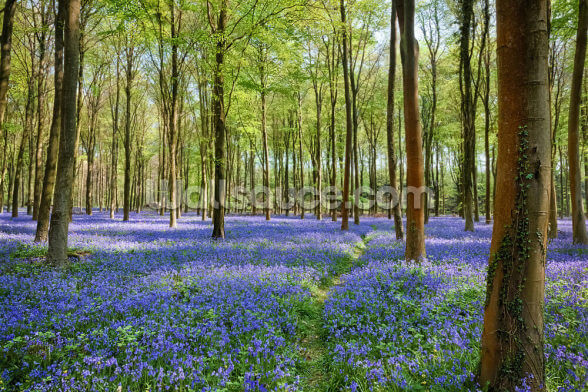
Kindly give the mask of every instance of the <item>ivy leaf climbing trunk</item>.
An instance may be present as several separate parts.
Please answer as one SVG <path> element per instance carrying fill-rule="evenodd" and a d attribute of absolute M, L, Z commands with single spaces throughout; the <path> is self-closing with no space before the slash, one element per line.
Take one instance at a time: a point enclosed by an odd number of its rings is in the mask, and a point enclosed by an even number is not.
<path fill-rule="evenodd" d="M 484 386 L 489 385 L 489 391 L 513 390 L 525 382 L 535 391 L 544 390 L 545 374 L 543 319 L 545 269 L 545 255 L 551 174 L 549 86 L 548 88 L 548 63 L 547 0 L 497 0 L 498 111 L 498 147 L 495 212 L 487 286 L 482 343 L 480 383 Z"/>

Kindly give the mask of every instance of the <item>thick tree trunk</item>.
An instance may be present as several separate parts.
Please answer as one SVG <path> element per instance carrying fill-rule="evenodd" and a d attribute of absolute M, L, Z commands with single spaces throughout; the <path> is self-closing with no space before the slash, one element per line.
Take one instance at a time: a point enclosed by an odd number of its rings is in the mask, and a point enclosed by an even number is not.
<path fill-rule="evenodd" d="M 579 136 L 580 106 L 581 101 L 582 81 L 586 59 L 586 48 L 588 21 L 588 0 L 579 0 L 578 25 L 576 39 L 576 48 L 571 86 L 568 120 L 568 155 L 571 198 L 571 209 L 573 232 L 573 242 L 579 244 L 588 244 L 588 236 L 583 208 L 581 167 L 580 163 Z"/>
<path fill-rule="evenodd" d="M 420 261 L 426 257 L 424 238 L 424 166 L 422 150 L 422 131 L 419 118 L 418 91 L 418 44 L 414 35 L 414 22 L 415 4 L 414 0 L 397 0 L 397 12 L 399 19 L 401 31 L 401 55 L 403 74 L 403 85 L 406 154 L 407 168 L 407 201 L 406 244 L 405 257 L 407 261 Z"/>
<path fill-rule="evenodd" d="M 76 138 L 76 111 L 77 77 L 80 59 L 79 47 L 80 19 L 80 0 L 63 0 L 65 8 L 64 61 L 62 124 L 59 145 L 59 161 L 57 167 L 57 175 L 56 186 L 59 191 L 55 193 L 54 207 L 51 216 L 51 223 L 49 233 L 49 244 L 47 260 L 50 264 L 62 265 L 67 262 L 67 250 L 70 203 L 72 191 L 73 176 L 74 153 Z"/>
<path fill-rule="evenodd" d="M 496 196 L 494 226 L 491 246 L 482 345 L 480 383 L 491 391 L 514 390 L 526 381 L 533 391 L 545 390 L 545 361 L 543 349 L 543 313 L 545 282 L 545 264 L 550 182 L 550 119 L 548 73 L 547 1 L 498 0 L 497 5 L 498 102 L 498 140 L 497 187 L 499 191 Z"/>
<path fill-rule="evenodd" d="M 387 100 L 387 119 L 386 124 L 387 146 L 388 171 L 390 186 L 395 191 L 398 199 L 399 192 L 397 192 L 398 187 L 396 175 L 397 158 L 396 158 L 394 138 L 395 131 L 394 124 L 394 97 L 395 79 L 396 57 L 396 7 L 395 0 L 392 0 L 391 7 L 390 47 L 389 52 L 390 59 L 389 62 Z M 394 216 L 394 227 L 397 240 L 402 240 L 404 236 L 401 213 L 401 200 L 392 198 L 388 213 L 392 212 Z"/>
<path fill-rule="evenodd" d="M 54 102 L 52 118 L 52 122 L 50 130 L 44 176 L 39 208 L 35 238 L 35 242 L 43 242 L 47 240 L 49 227 L 49 220 L 56 179 L 56 171 L 57 167 L 60 142 L 61 122 L 61 118 L 64 70 L 63 60 L 64 52 L 64 43 L 63 39 L 65 14 L 66 10 L 64 1 L 59 1 L 57 14 L 55 18 L 55 52 L 54 57 L 55 61 L 54 68 Z"/>
<path fill-rule="evenodd" d="M 349 202 L 350 174 L 351 164 L 351 156 L 353 129 L 352 112 L 350 91 L 348 43 L 348 36 L 345 5 L 344 0 L 340 0 L 340 8 L 342 27 L 342 55 L 343 71 L 345 95 L 346 127 L 345 150 L 345 160 L 343 178 L 344 183 L 343 187 L 342 210 L 342 221 L 341 230 L 349 230 L 348 216 L 350 207 Z"/>

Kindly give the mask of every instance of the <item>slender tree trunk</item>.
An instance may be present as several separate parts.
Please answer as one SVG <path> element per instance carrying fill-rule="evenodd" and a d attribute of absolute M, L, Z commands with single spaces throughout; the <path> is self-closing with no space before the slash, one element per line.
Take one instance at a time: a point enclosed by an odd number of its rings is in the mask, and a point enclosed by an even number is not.
<path fill-rule="evenodd" d="M 45 36 L 42 32 L 39 42 L 39 59 L 40 57 L 39 72 L 37 82 L 37 133 L 35 155 L 35 175 L 34 186 L 33 209 L 33 214 L 32 219 L 37 220 L 38 218 L 43 186 L 43 172 L 42 168 L 43 150 L 43 137 L 45 125 L 44 123 L 46 87 L 46 75 L 47 70 L 46 61 L 46 43 Z"/>
<path fill-rule="evenodd" d="M 55 185 L 59 150 L 60 146 L 61 118 L 64 70 L 63 60 L 64 58 L 64 43 L 63 39 L 65 14 L 66 10 L 64 1 L 59 1 L 57 14 L 55 18 L 55 52 L 54 57 L 55 61 L 54 70 L 54 104 L 49 139 L 48 143 L 44 177 L 39 209 L 35 238 L 35 242 L 43 242 L 47 240 L 49 228 L 49 220 Z"/>
<path fill-rule="evenodd" d="M 297 119 L 298 140 L 299 160 L 300 169 L 299 170 L 299 175 L 300 181 L 299 183 L 301 191 L 304 187 L 304 175 L 302 147 L 302 98 L 299 92 L 298 94 Z M 300 211 L 301 219 L 304 219 L 305 214 L 304 201 L 304 197 L 300 202 Z"/>
<path fill-rule="evenodd" d="M 179 114 L 178 103 L 179 74 L 178 63 L 178 45 L 176 41 L 179 33 L 179 29 L 181 18 L 181 13 L 176 14 L 174 2 L 170 3 L 171 15 L 171 36 L 173 40 L 171 50 L 172 51 L 171 58 L 171 110 L 169 120 L 170 121 L 168 129 L 169 135 L 168 139 L 169 153 L 169 181 L 168 188 L 170 208 L 170 219 L 169 226 L 172 228 L 177 227 L 177 220 L 179 213 L 179 207 L 177 191 L 177 155 L 179 136 L 178 118 Z"/>
<path fill-rule="evenodd" d="M 534 391 L 545 390 L 545 369 L 543 324 L 545 279 L 545 263 L 550 183 L 550 120 L 548 72 L 547 0 L 497 0 L 498 106 L 498 133 L 497 192 L 488 277 L 482 345 L 480 383 L 491 391 L 514 390 L 526 380 Z"/>
<path fill-rule="evenodd" d="M 34 109 L 33 99 L 34 91 L 34 80 L 31 78 L 28 83 L 26 108 L 25 109 L 25 124 L 17 157 L 14 173 L 14 181 L 12 201 L 12 217 L 14 218 L 18 217 L 19 202 L 19 188 L 21 184 L 21 179 L 24 168 L 24 154 L 27 147 L 30 135 L 32 134 Z M 24 183 L 22 189 L 24 192 Z"/>
<path fill-rule="evenodd" d="M 330 122 L 330 127 L 329 131 L 331 154 L 331 171 L 330 184 L 333 190 L 336 185 L 336 161 L 337 157 L 336 142 L 336 112 L 338 89 L 336 69 L 338 69 L 339 57 L 338 42 L 333 38 L 331 43 L 330 48 L 327 47 L 327 57 L 329 76 L 330 102 L 331 103 Z M 336 223 L 338 211 L 331 205 L 331 209 L 332 221 Z M 336 35 L 336 30 L 333 35 L 333 37 Z"/>
<path fill-rule="evenodd" d="M 322 101 L 322 86 L 315 86 L 316 116 L 316 152 L 315 156 L 316 168 L 316 186 L 317 194 L 316 200 L 317 204 L 316 211 L 316 216 L 317 220 L 322 220 L 322 191 L 321 193 L 322 185 L 322 167 L 321 156 L 322 152 L 321 147 L 321 123 Z"/>
<path fill-rule="evenodd" d="M 125 93 L 126 101 L 125 122 L 124 145 L 125 158 L 124 181 L 123 206 L 123 221 L 129 221 L 130 207 L 131 165 L 131 114 L 132 96 L 131 91 L 133 80 L 134 47 L 130 43 L 126 50 L 126 76 Z"/>
<path fill-rule="evenodd" d="M 62 0 L 65 6 L 64 53 L 63 104 L 59 154 L 59 161 L 57 167 L 56 186 L 59 191 L 55 194 L 54 207 L 51 217 L 51 221 L 49 233 L 49 246 L 46 260 L 51 264 L 62 265 L 67 262 L 67 250 L 70 203 L 72 193 L 74 154 L 76 135 L 76 111 L 77 77 L 80 59 L 79 45 L 80 21 L 80 0 Z"/>
<path fill-rule="evenodd" d="M 345 153 L 345 162 L 343 178 L 344 183 L 343 188 L 342 213 L 342 221 L 341 230 L 349 230 L 348 218 L 349 204 L 350 173 L 351 167 L 351 156 L 353 129 L 350 89 L 349 74 L 348 36 L 345 5 L 344 0 L 340 0 L 340 8 L 342 27 L 342 43 L 343 51 L 342 56 L 345 96 L 346 126 Z"/>
<path fill-rule="evenodd" d="M 260 76 L 261 96 L 261 126 L 263 145 L 263 171 L 264 201 L 264 212 L 266 220 L 270 220 L 270 201 L 269 178 L 269 156 L 268 141 L 266 121 L 266 79 L 265 64 L 267 60 L 266 49 L 262 44 L 260 47 L 259 72 Z"/>
<path fill-rule="evenodd" d="M 93 193 L 94 167 L 95 143 L 95 128 L 96 124 L 94 122 L 90 127 L 88 138 L 87 161 L 86 191 L 86 215 L 92 216 L 93 211 Z M 92 122 L 94 121 L 90 120 Z"/>
<path fill-rule="evenodd" d="M 588 0 L 579 0 L 578 25 L 576 39 L 576 47 L 571 87 L 568 121 L 568 154 L 571 200 L 571 209 L 573 232 L 573 242 L 579 244 L 588 244 L 588 236 L 583 208 L 581 167 L 580 163 L 579 136 L 580 107 L 581 101 L 582 81 L 586 59 L 586 51 L 588 20 Z"/>
<path fill-rule="evenodd" d="M 418 44 L 414 35 L 414 22 L 415 4 L 414 0 L 397 0 L 397 12 L 401 28 L 401 55 L 403 74 L 404 109 L 405 125 L 405 134 L 407 169 L 407 210 L 406 245 L 405 256 L 407 261 L 420 261 L 426 257 L 424 238 L 424 166 L 422 150 L 422 131 L 419 118 L 418 91 Z"/>
<path fill-rule="evenodd" d="M 491 74 L 490 63 L 490 46 L 488 41 L 485 46 L 484 61 L 484 96 L 482 97 L 484 108 L 484 132 L 485 164 L 485 223 L 490 225 L 491 219 L 491 189 L 490 178 L 491 174 L 490 157 L 490 145 L 489 141 L 490 127 L 490 117 L 491 113 L 490 108 L 490 78 Z M 484 23 L 487 29 L 490 23 L 489 0 L 484 0 Z M 484 39 L 489 40 L 488 34 L 486 34 Z"/>
<path fill-rule="evenodd" d="M 4 188 L 6 167 L 7 161 L 8 131 L 5 125 L 5 116 L 8 102 L 7 95 L 9 87 L 9 83 L 11 68 L 11 59 L 12 37 L 15 13 L 17 4 L 16 0 L 6 0 L 3 15 L 2 33 L 0 39 L 0 129 L 3 133 L 4 138 L 2 167 L 0 169 L 0 213 L 2 213 L 4 203 L 3 199 L 4 195 Z M 10 187 L 7 192 L 10 193 Z"/>
<path fill-rule="evenodd" d="M 395 152 L 394 133 L 395 133 L 394 122 L 394 97 L 395 79 L 396 57 L 396 7 L 395 0 L 392 0 L 391 7 L 390 47 L 389 52 L 390 59 L 389 63 L 387 99 L 387 119 L 386 123 L 387 145 L 388 171 L 390 186 L 396 194 L 398 200 L 391 199 L 391 205 L 388 212 L 393 212 L 394 218 L 394 227 L 397 240 L 402 240 L 404 236 L 401 213 L 401 200 L 398 199 L 396 172 L 397 160 Z"/>
<path fill-rule="evenodd" d="M 465 231 L 474 231 L 474 223 L 473 219 L 474 207 L 474 201 L 473 188 L 477 185 L 473 183 L 474 174 L 472 168 L 475 166 L 474 161 L 475 157 L 474 153 L 475 149 L 475 119 L 473 115 L 475 108 L 473 107 L 470 47 L 471 22 L 473 17 L 473 0 L 461 0 L 460 50 L 460 69 L 461 111 L 462 118 L 463 148 L 462 182 L 463 190 L 463 212 L 465 220 Z"/>
<path fill-rule="evenodd" d="M 111 144 L 111 156 L 110 179 L 110 200 L 109 213 L 110 219 L 114 219 L 114 216 L 116 208 L 118 188 L 118 143 L 119 121 L 120 88 L 120 55 L 117 53 L 116 66 L 116 76 L 115 99 L 114 106 L 112 110 L 112 119 L 113 117 Z"/>
<path fill-rule="evenodd" d="M 584 164 L 584 187 L 586 206 L 587 211 L 588 209 L 588 107 L 588 103 L 583 105 L 584 109 L 584 112 L 582 116 L 583 120 L 581 127 L 582 128 L 582 132 L 584 148 L 583 154 Z M 584 83 L 585 88 L 584 92 L 584 96 L 588 98 L 588 83 Z"/>

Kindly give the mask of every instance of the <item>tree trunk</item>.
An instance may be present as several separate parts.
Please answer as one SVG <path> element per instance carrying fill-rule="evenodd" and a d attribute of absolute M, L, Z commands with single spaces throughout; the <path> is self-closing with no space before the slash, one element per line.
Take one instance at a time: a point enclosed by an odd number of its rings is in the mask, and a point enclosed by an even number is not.
<path fill-rule="evenodd" d="M 300 190 L 304 189 L 304 176 L 302 146 L 302 98 L 299 92 L 298 95 L 297 118 L 298 141 L 299 159 L 299 166 Z M 300 211 L 301 219 L 304 219 L 305 214 L 304 201 L 303 197 L 300 203 Z"/>
<path fill-rule="evenodd" d="M 403 229 L 401 211 L 401 202 L 398 198 L 399 193 L 397 192 L 398 186 L 396 176 L 396 172 L 397 160 L 395 150 L 394 135 L 395 131 L 394 124 L 394 97 L 395 79 L 396 57 L 396 7 L 395 0 L 392 0 L 391 7 L 390 47 L 389 52 L 390 59 L 389 62 L 388 83 L 387 98 L 387 119 L 386 123 L 387 145 L 388 170 L 390 186 L 396 194 L 397 200 L 391 199 L 392 204 L 389 208 L 388 213 L 393 212 L 394 218 L 394 227 L 397 240 L 402 240 L 404 236 Z"/>
<path fill-rule="evenodd" d="M 336 69 L 338 69 L 339 57 L 338 42 L 334 39 L 333 39 L 329 48 L 327 48 L 329 78 L 330 100 L 331 105 L 330 120 L 330 126 L 329 133 L 330 137 L 331 159 L 331 171 L 330 184 L 333 190 L 336 186 L 336 161 L 337 157 L 336 144 L 336 112 L 338 89 Z M 331 209 L 332 221 L 336 223 L 338 211 L 331 205 Z M 336 30 L 333 35 L 335 38 Z"/>
<path fill-rule="evenodd" d="M 576 47 L 571 87 L 568 121 L 568 154 L 571 200 L 571 209 L 573 232 L 573 243 L 588 245 L 588 237 L 583 208 L 582 187 L 581 182 L 582 182 L 579 147 L 579 127 L 582 81 L 586 59 L 586 48 L 588 21 L 588 0 L 579 0 L 578 25 L 576 39 Z"/>
<path fill-rule="evenodd" d="M 52 118 L 52 122 L 50 130 L 44 176 L 39 208 L 35 238 L 35 242 L 43 242 L 47 240 L 49 227 L 49 220 L 56 179 L 56 173 L 60 143 L 61 118 L 64 70 L 63 62 L 64 50 L 64 43 L 63 39 L 65 14 L 66 10 L 64 1 L 59 1 L 57 14 L 55 18 L 55 52 L 54 57 L 55 61 L 54 70 L 54 102 Z"/>
<path fill-rule="evenodd" d="M 133 46 L 129 45 L 126 49 L 126 76 L 125 93 L 126 101 L 125 122 L 124 145 L 125 158 L 124 173 L 123 210 L 123 221 L 129 221 L 130 207 L 130 199 L 131 173 L 131 97 L 132 99 L 131 90 L 133 79 L 133 72 L 134 50 Z"/>
<path fill-rule="evenodd" d="M 51 264 L 62 265 L 67 262 L 67 250 L 70 203 L 72 191 L 73 176 L 74 153 L 76 138 L 76 109 L 77 79 L 80 57 L 79 49 L 80 15 L 80 0 L 63 0 L 65 9 L 64 62 L 62 124 L 59 145 L 59 161 L 57 167 L 56 186 L 59 191 L 55 194 L 54 207 L 51 216 L 51 221 L 49 233 L 49 246 L 46 260 Z"/>
<path fill-rule="evenodd" d="M 269 156 L 268 141 L 266 121 L 266 83 L 265 62 L 267 61 L 266 48 L 261 44 L 260 48 L 259 71 L 260 75 L 261 101 L 261 126 L 263 145 L 263 180 L 264 192 L 263 190 L 264 198 L 264 212 L 266 220 L 270 220 L 270 202 L 269 177 Z"/>
<path fill-rule="evenodd" d="M 215 60 L 213 97 L 213 111 L 215 136 L 214 183 L 213 218 L 213 228 L 212 239 L 225 239 L 224 221 L 225 209 L 224 203 L 225 195 L 225 189 L 226 131 L 225 115 L 224 94 L 224 58 L 227 44 L 224 36 L 227 18 L 226 0 L 223 0 L 219 12 L 216 29 L 217 36 Z"/>
<path fill-rule="evenodd" d="M 119 121 L 120 86 L 120 54 L 117 53 L 116 66 L 116 89 L 114 106 L 112 109 L 112 123 L 111 152 L 110 183 L 110 198 L 109 215 L 110 219 L 114 219 L 116 207 L 118 187 L 118 170 L 117 172 L 118 164 L 118 143 Z"/>
<path fill-rule="evenodd" d="M 461 0 L 460 49 L 460 79 L 461 103 L 463 146 L 462 182 L 463 190 L 463 212 L 465 220 L 465 231 L 474 231 L 473 215 L 474 211 L 474 202 L 473 187 L 477 184 L 473 184 L 474 175 L 473 171 L 475 155 L 475 132 L 474 128 L 475 124 L 474 112 L 471 81 L 470 43 L 471 23 L 473 16 L 473 0 Z"/>
<path fill-rule="evenodd" d="M 351 156 L 353 129 L 350 89 L 349 72 L 348 35 L 344 0 L 340 0 L 340 8 L 342 27 L 342 43 L 343 51 L 342 56 L 345 96 L 346 126 L 345 153 L 345 161 L 343 179 L 344 177 L 342 208 L 342 221 L 341 230 L 349 230 L 348 218 L 349 210 L 349 194 L 350 182 Z"/>
<path fill-rule="evenodd" d="M 179 206 L 177 194 L 177 155 L 179 135 L 178 118 L 179 114 L 178 105 L 179 70 L 178 69 L 178 45 L 176 40 L 179 33 L 176 23 L 176 15 L 174 2 L 170 3 L 171 17 L 171 35 L 172 41 L 171 52 L 171 97 L 168 133 L 169 132 L 168 140 L 169 154 L 169 181 L 168 188 L 169 192 L 170 216 L 169 226 L 173 228 L 177 227 L 177 220 L 179 213 Z M 181 13 L 178 17 L 181 21 Z"/>
<path fill-rule="evenodd" d="M 397 0 L 397 12 L 399 19 L 401 31 L 401 55 L 403 74 L 404 111 L 405 123 L 405 134 L 407 169 L 407 211 L 406 244 L 405 257 L 407 261 L 420 261 L 426 257 L 424 235 L 424 166 L 422 150 L 422 131 L 419 116 L 418 93 L 418 44 L 414 35 L 414 20 L 415 4 L 414 0 Z"/>
<path fill-rule="evenodd" d="M 14 21 L 14 17 L 16 8 L 16 0 L 6 0 L 4 10 L 3 16 L 2 33 L 0 39 L 0 128 L 3 132 L 4 139 L 2 167 L 0 169 L 0 214 L 3 210 L 4 200 L 3 202 L 5 176 L 7 160 L 8 131 L 4 123 L 7 106 L 8 102 L 7 95 L 9 87 L 9 83 L 11 67 L 11 59 L 12 37 Z"/>
<path fill-rule="evenodd" d="M 489 135 L 490 133 L 490 117 L 491 113 L 490 108 L 490 78 L 491 74 L 490 63 L 490 46 L 488 42 L 485 44 L 484 65 L 485 78 L 484 83 L 484 96 L 482 97 L 484 108 L 484 127 L 485 168 L 485 223 L 490 225 L 491 219 L 491 201 L 490 176 L 491 176 Z M 484 0 L 484 23 L 487 29 L 490 23 L 489 0 Z M 486 34 L 484 39 L 489 40 L 488 34 Z"/>
<path fill-rule="evenodd" d="M 491 391 L 514 390 L 526 380 L 533 391 L 545 390 L 545 361 L 543 349 L 543 313 L 545 282 L 545 254 L 546 248 L 550 178 L 550 115 L 547 59 L 548 55 L 547 1 L 497 0 L 498 106 L 498 140 L 497 187 L 499 191 L 496 196 L 494 225 L 491 247 L 482 341 L 480 384 Z"/>
<path fill-rule="evenodd" d="M 46 44 L 45 33 L 41 32 L 39 40 L 39 56 L 40 60 L 37 84 L 37 133 L 35 155 L 35 176 L 34 185 L 33 208 L 33 214 L 32 219 L 37 221 L 40 207 L 43 183 L 43 173 L 42 166 L 43 150 L 44 116 L 46 89 L 46 74 L 47 70 L 46 61 Z M 43 28 L 47 27 L 44 23 Z"/>
<path fill-rule="evenodd" d="M 32 78 L 28 80 L 27 98 L 25 112 L 25 121 L 23 133 L 18 151 L 17 159 L 14 172 L 14 181 L 12 201 L 12 217 L 14 218 L 18 217 L 19 209 L 19 189 L 24 168 L 24 155 L 31 133 L 32 135 L 34 108 L 33 100 L 34 98 L 34 79 Z M 23 192 L 24 190 L 24 183 L 23 185 Z"/>
<path fill-rule="evenodd" d="M 315 156 L 316 168 L 316 192 L 317 190 L 316 200 L 317 204 L 316 209 L 316 216 L 317 220 L 322 220 L 322 191 L 321 193 L 322 185 L 322 169 L 321 156 L 322 152 L 321 147 L 321 123 L 322 101 L 322 86 L 318 87 L 315 83 L 316 119 L 316 152 Z M 317 57 L 317 63 L 318 61 L 318 55 Z"/>

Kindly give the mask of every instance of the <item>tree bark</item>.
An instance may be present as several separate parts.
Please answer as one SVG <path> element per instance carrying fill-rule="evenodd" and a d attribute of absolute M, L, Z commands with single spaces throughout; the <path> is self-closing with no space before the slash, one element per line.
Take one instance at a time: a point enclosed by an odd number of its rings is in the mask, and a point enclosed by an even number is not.
<path fill-rule="evenodd" d="M 37 76 L 37 133 L 35 155 L 35 176 L 34 185 L 33 208 L 33 214 L 32 219 L 37 221 L 38 217 L 43 187 L 43 172 L 42 168 L 43 150 L 43 137 L 45 125 L 44 121 L 46 93 L 46 74 L 47 70 L 46 61 L 47 63 L 46 36 L 45 30 L 47 27 L 45 20 L 46 16 L 44 6 L 41 14 L 42 22 L 42 32 L 38 34 L 39 56 L 39 73 Z"/>
<path fill-rule="evenodd" d="M 576 47 L 571 87 L 570 100 L 568 118 L 568 157 L 571 198 L 571 207 L 573 234 L 573 243 L 588 245 L 588 235 L 586 229 L 585 217 L 583 209 L 581 165 L 580 164 L 579 141 L 579 128 L 582 82 L 586 58 L 586 48 L 588 21 L 588 0 L 579 0 L 578 25 L 576 39 Z"/>
<path fill-rule="evenodd" d="M 300 182 L 299 180 L 300 190 L 304 189 L 304 168 L 302 148 L 302 98 L 300 93 L 298 93 L 297 118 L 298 141 L 299 159 L 299 174 Z M 302 199 L 299 204 L 300 206 L 300 211 L 301 219 L 304 219 L 305 216 L 304 199 Z"/>
<path fill-rule="evenodd" d="M 397 158 L 396 158 L 394 138 L 395 131 L 394 124 L 394 98 L 395 80 L 396 58 L 396 7 L 395 0 L 391 1 L 391 18 L 390 37 L 388 81 L 387 100 L 387 119 L 386 124 L 387 146 L 388 170 L 390 185 L 399 196 L 396 174 Z M 394 204 L 389 207 L 394 216 L 394 227 L 397 240 L 402 240 L 404 236 L 401 212 L 400 206 L 402 201 L 398 199 L 390 201 Z"/>
<path fill-rule="evenodd" d="M 54 75 L 54 104 L 53 108 L 52 121 L 48 143 L 44 177 L 39 208 L 35 238 L 35 242 L 42 242 L 46 241 L 48 236 L 50 212 L 52 203 L 56 179 L 56 173 L 60 141 L 62 100 L 63 91 L 64 66 L 63 62 L 64 56 L 64 22 L 66 9 L 64 1 L 59 1 L 57 13 L 54 24 L 55 32 Z"/>
<path fill-rule="evenodd" d="M 266 87 L 267 89 L 266 82 L 267 78 L 266 74 L 265 65 L 267 58 L 266 49 L 262 43 L 259 49 L 260 52 L 259 65 L 261 105 L 261 126 L 263 145 L 263 171 L 264 201 L 264 212 L 266 220 L 270 220 L 270 200 L 269 175 L 269 158 L 268 139 L 266 121 Z"/>
<path fill-rule="evenodd" d="M 11 68 L 12 34 L 13 32 L 14 18 L 16 7 L 16 0 L 6 0 L 4 10 L 3 16 L 2 33 L 0 37 L 0 129 L 3 133 L 4 138 L 2 167 L 0 169 L 0 213 L 3 212 L 4 198 L 4 187 L 7 161 L 8 132 L 4 122 L 8 102 L 7 95 L 9 87 L 9 83 Z M 9 187 L 8 192 L 11 192 Z"/>
<path fill-rule="evenodd" d="M 349 212 L 349 196 L 350 180 L 351 156 L 353 129 L 351 99 L 350 92 L 349 69 L 348 36 L 345 5 L 344 0 L 340 0 L 340 10 L 342 26 L 342 47 L 343 51 L 342 56 L 343 71 L 345 95 L 346 127 L 345 150 L 344 178 L 342 208 L 342 221 L 341 230 L 349 230 L 348 216 Z"/>
<path fill-rule="evenodd" d="M 65 9 L 64 48 L 64 65 L 62 123 L 59 145 L 59 161 L 57 167 L 56 186 L 59 191 L 55 194 L 54 207 L 51 217 L 51 222 L 49 232 L 49 246 L 47 256 L 48 264 L 62 265 L 67 262 L 67 252 L 69 217 L 73 180 L 74 153 L 76 138 L 76 111 L 77 77 L 79 69 L 80 55 L 79 51 L 80 15 L 80 0 L 63 0 Z"/>
<path fill-rule="evenodd" d="M 422 150 L 422 131 L 419 118 L 418 91 L 418 44 L 414 35 L 414 22 L 415 4 L 414 0 L 397 0 L 397 11 L 401 33 L 401 55 L 403 75 L 403 85 L 406 154 L 407 168 L 406 178 L 407 184 L 407 203 L 406 242 L 405 257 L 407 261 L 420 261 L 426 257 L 424 238 L 424 166 Z"/>
<path fill-rule="evenodd" d="M 17 158 L 14 174 L 15 177 L 14 182 L 12 202 L 12 217 L 14 218 L 18 217 L 19 211 L 18 212 L 19 206 L 18 202 L 19 200 L 19 189 L 21 181 L 22 173 L 24 169 L 24 154 L 30 137 L 33 131 L 33 125 L 34 105 L 33 101 L 34 97 L 34 79 L 32 78 L 28 80 L 27 101 L 25 111 L 25 123 Z M 24 183 L 23 185 L 23 192 L 24 190 Z"/>
<path fill-rule="evenodd" d="M 212 239 L 225 239 L 224 219 L 225 213 L 225 207 L 224 203 L 225 197 L 226 143 L 226 129 L 224 95 L 224 79 L 223 75 L 224 69 L 225 54 L 227 43 L 224 36 L 227 19 L 227 5 L 226 0 L 222 0 L 216 25 L 217 40 L 216 45 L 213 96 L 213 111 L 215 138 L 214 181 L 213 218 L 213 228 Z"/>
<path fill-rule="evenodd" d="M 110 219 L 114 219 L 115 212 L 116 208 L 118 188 L 118 144 L 119 122 L 120 87 L 120 53 L 117 53 L 116 64 L 116 77 L 115 81 L 116 85 L 115 90 L 115 98 L 114 107 L 111 109 L 112 113 L 112 120 L 111 153 L 110 182 L 110 198 L 109 215 Z"/>
<path fill-rule="evenodd" d="M 545 362 L 543 348 L 543 313 L 545 282 L 545 267 L 550 179 L 550 118 L 548 74 L 547 0 L 498 0 L 497 5 L 498 106 L 498 155 L 496 184 L 499 191 L 496 195 L 494 226 L 491 245 L 482 342 L 480 383 L 491 391 L 514 390 L 526 381 L 533 391 L 545 390 Z"/>
<path fill-rule="evenodd" d="M 463 142 L 463 156 L 462 175 L 463 197 L 463 210 L 465 221 L 465 231 L 474 231 L 474 223 L 473 219 L 474 207 L 474 202 L 473 189 L 476 185 L 473 181 L 474 174 L 472 169 L 475 157 L 474 153 L 475 149 L 475 119 L 473 115 L 475 109 L 473 106 L 470 52 L 470 37 L 471 23 L 473 15 L 473 0 L 461 0 L 460 47 L 460 75 L 461 107 Z"/>
<path fill-rule="evenodd" d="M 124 168 L 124 179 L 123 202 L 123 221 L 129 221 L 130 207 L 131 165 L 131 154 L 132 150 L 131 143 L 131 112 L 132 96 L 131 91 L 133 80 L 134 47 L 130 43 L 126 49 L 126 63 L 125 72 L 126 76 L 125 93 L 126 102 L 125 119 L 124 146 L 125 159 Z"/>

